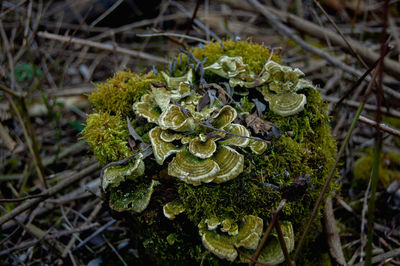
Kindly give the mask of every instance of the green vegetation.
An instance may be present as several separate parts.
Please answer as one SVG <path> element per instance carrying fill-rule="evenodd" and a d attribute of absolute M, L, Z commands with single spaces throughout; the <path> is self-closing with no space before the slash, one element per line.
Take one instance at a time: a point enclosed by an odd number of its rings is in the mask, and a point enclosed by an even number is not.
<path fill-rule="evenodd" d="M 186 144 L 202 134 L 221 134 L 221 132 L 198 126 L 183 110 L 183 105 L 187 108 L 186 112 L 197 115 L 200 122 L 206 123 L 200 119 L 215 119 L 222 105 L 217 101 L 208 114 L 208 107 L 201 111 L 194 111 L 204 92 L 197 97 L 187 97 L 188 84 L 192 83 L 197 94 L 199 90 L 200 71 L 196 71 L 187 64 L 196 64 L 185 54 L 179 54 L 174 61 L 174 70 L 167 81 L 180 83 L 179 87 L 168 88 L 163 79 L 153 73 L 137 75 L 127 71 L 117 73 L 105 83 L 96 85 L 100 89 L 89 97 L 97 113 L 89 115 L 86 126 L 82 133 L 96 157 L 103 164 L 125 158 L 132 153 L 128 145 L 128 129 L 126 115 L 130 119 L 132 127 L 145 143 L 151 143 L 157 160 L 151 155 L 143 159 L 146 168 L 144 176 L 140 180 L 147 184 L 153 179 L 160 183 L 155 188 L 148 207 L 138 214 L 134 214 L 135 210 L 128 207 L 116 208 L 130 211 L 140 231 L 140 240 L 153 261 L 158 264 L 183 264 L 204 259 L 213 265 L 225 262 L 208 253 L 201 242 L 198 230 L 198 224 L 214 217 L 219 220 L 230 219 L 234 222 L 240 224 L 246 215 L 253 215 L 262 219 L 265 227 L 269 222 L 280 201 L 287 198 L 287 203 L 282 212 L 281 219 L 293 225 L 294 234 L 298 237 L 332 165 L 336 151 L 336 144 L 330 133 L 327 105 L 321 98 L 318 91 L 311 86 L 302 87 L 298 92 L 306 96 L 307 102 L 299 112 L 286 116 L 279 115 L 268 109 L 268 103 L 262 96 L 260 88 L 235 88 L 235 91 L 243 91 L 248 95 L 233 94 L 235 109 L 242 119 L 239 123 L 246 127 L 245 116 L 254 111 L 253 99 L 263 101 L 267 108 L 260 120 L 276 126 L 263 135 L 257 134 L 252 126 L 247 124 L 246 130 L 252 137 L 263 138 L 269 135 L 270 142 L 260 155 L 245 145 L 232 146 L 232 150 L 244 158 L 244 166 L 242 171 L 235 170 L 236 177 L 225 182 L 213 183 L 211 179 L 189 183 L 178 173 L 175 178 L 167 173 L 168 164 L 178 161 L 174 153 L 180 154 L 181 141 Z M 279 63 L 279 58 L 265 47 L 248 41 L 241 42 L 227 41 L 222 45 L 217 42 L 210 43 L 203 48 L 196 47 L 190 52 L 199 61 L 206 59 L 204 66 L 210 66 L 222 56 L 241 56 L 246 67 L 257 75 L 262 71 L 266 62 L 271 59 Z M 115 202 L 117 197 L 124 197 L 131 202 L 141 186 L 128 179 L 105 193 Z M 162 215 L 162 207 L 173 200 L 183 204 L 185 212 L 172 221 Z M 206 82 L 228 82 L 226 79 L 206 70 L 204 77 Z M 194 81 L 186 77 L 186 83 L 180 81 L 190 68 L 194 70 Z M 312 227 L 316 230 L 320 229 L 319 212 Z M 152 88 L 150 82 L 157 82 L 162 88 Z M 162 114 L 168 111 L 175 116 L 176 120 Z M 196 160 L 180 160 L 187 164 L 196 164 Z M 237 116 L 232 114 L 226 123 L 230 124 Z M 168 97 L 173 90 L 174 99 L 171 104 Z M 218 141 L 226 136 L 213 137 Z M 195 158 L 201 162 L 208 159 Z M 167 137 L 172 138 L 170 142 L 165 141 Z M 182 107 L 176 108 L 175 101 Z M 315 235 L 310 235 L 309 240 L 313 239 Z M 179 127 L 175 125 L 179 118 Z"/>

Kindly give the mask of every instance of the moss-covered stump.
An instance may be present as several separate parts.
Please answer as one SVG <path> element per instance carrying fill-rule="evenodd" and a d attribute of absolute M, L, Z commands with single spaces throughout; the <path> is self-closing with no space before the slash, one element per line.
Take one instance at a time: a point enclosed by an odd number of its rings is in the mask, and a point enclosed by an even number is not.
<path fill-rule="evenodd" d="M 330 132 L 326 103 L 322 100 L 317 89 L 306 79 L 300 70 L 281 65 L 278 57 L 263 46 L 249 42 L 227 41 L 223 43 L 214 42 L 180 54 L 162 71 L 136 75 L 130 72 L 120 72 L 103 84 L 89 97 L 95 112 L 89 115 L 83 135 L 99 162 L 104 165 L 114 162 L 104 173 L 102 185 L 112 210 L 129 215 L 132 233 L 142 249 L 141 258 L 159 264 L 188 264 L 199 261 L 213 265 L 246 262 L 258 246 L 263 233 L 282 199 L 288 200 L 280 216 L 285 240 L 289 251 L 293 250 L 334 160 L 336 146 Z M 283 262 L 284 258 L 276 232 L 272 233 L 260 256 L 260 262 L 277 264 Z M 320 226 L 318 216 L 308 239 L 314 239 Z"/>

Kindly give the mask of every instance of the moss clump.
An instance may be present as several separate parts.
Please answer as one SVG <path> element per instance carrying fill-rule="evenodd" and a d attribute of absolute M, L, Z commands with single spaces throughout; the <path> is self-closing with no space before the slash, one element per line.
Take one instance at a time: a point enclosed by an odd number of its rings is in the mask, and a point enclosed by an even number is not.
<path fill-rule="evenodd" d="M 130 155 L 131 151 L 128 146 L 128 138 L 129 134 L 126 122 L 121 116 L 114 116 L 107 113 L 95 113 L 89 115 L 86 121 L 86 125 L 82 132 L 83 137 L 89 145 L 90 150 L 94 153 L 96 158 L 100 163 L 101 165 L 105 165 L 110 162 L 120 160 Z"/>
<path fill-rule="evenodd" d="M 236 146 L 231 143 L 229 147 L 244 158 L 244 165 L 236 177 L 226 182 L 193 184 L 185 183 L 185 179 L 168 176 L 168 166 L 176 155 L 166 156 L 159 165 L 153 155 L 144 157 L 145 173 L 139 180 L 147 184 L 153 179 L 160 183 L 154 190 L 149 206 L 142 212 L 131 217 L 135 222 L 134 231 L 140 235 L 135 238 L 150 255 L 152 263 L 160 264 L 187 265 L 197 261 L 212 265 L 227 264 L 227 261 L 219 260 L 205 249 L 201 242 L 197 225 L 206 219 L 215 218 L 220 221 L 230 219 L 239 225 L 245 216 L 253 215 L 262 219 L 266 227 L 280 201 L 286 199 L 287 203 L 282 212 L 281 219 L 291 223 L 296 234 L 295 245 L 309 216 L 313 206 L 333 164 L 336 151 L 336 144 L 330 133 L 327 105 L 321 98 L 318 91 L 310 85 L 295 91 L 304 95 L 307 99 L 304 109 L 292 115 L 281 116 L 271 111 L 257 82 L 255 86 L 248 89 L 235 85 L 231 104 L 239 114 L 233 123 L 238 123 L 246 129 L 250 136 L 270 140 L 268 146 L 261 155 L 247 145 Z M 143 100 L 142 106 L 148 104 L 149 108 L 157 108 L 162 105 L 165 110 L 158 110 L 159 116 L 173 104 L 179 105 L 175 113 L 184 112 L 183 120 L 193 119 L 193 125 L 188 132 L 184 130 L 177 132 L 167 123 L 163 124 L 164 139 L 156 134 L 151 136 L 153 152 L 156 147 L 161 155 L 181 146 L 185 137 L 188 144 L 191 140 L 191 134 L 202 135 L 203 139 L 214 138 L 225 138 L 207 126 L 198 128 L 199 124 L 211 123 L 213 118 L 203 121 L 191 116 L 198 109 L 211 108 L 210 117 L 222 109 L 223 94 L 219 90 L 224 88 L 228 80 L 209 71 L 201 72 L 197 63 L 204 60 L 205 67 L 214 63 L 222 56 L 241 56 L 246 67 L 257 76 L 261 71 L 269 58 L 279 63 L 279 58 L 265 47 L 248 41 L 243 42 L 225 41 L 222 46 L 217 42 L 210 43 L 201 48 L 197 47 L 185 54 L 180 54 L 171 61 L 168 75 L 172 77 L 180 77 L 192 69 L 194 78 L 180 87 L 169 88 L 163 79 L 152 74 L 138 75 L 127 72 L 118 73 L 104 84 L 98 85 L 99 91 L 92 94 L 90 99 L 94 107 L 99 113 L 88 116 L 87 126 L 83 133 L 95 155 L 103 164 L 124 158 L 131 153 L 127 143 L 129 134 L 125 120 L 127 115 L 130 120 L 132 127 L 145 143 L 150 143 L 149 131 L 160 123 L 159 117 L 150 123 L 142 117 L 132 112 L 132 103 L 137 102 L 142 95 L 150 91 L 154 95 L 147 95 L 147 102 Z M 262 102 L 267 108 L 258 119 L 267 121 L 267 125 L 275 125 L 273 129 L 259 134 L 246 120 L 246 115 L 253 112 L 254 106 L 253 102 Z M 163 214 L 163 206 L 172 201 L 183 203 L 186 212 L 169 221 Z M 196 93 L 199 100 L 204 98 L 210 88 L 215 90 L 213 101 L 214 105 L 207 103 L 201 108 L 192 96 Z M 108 197 L 116 191 L 135 194 L 136 184 L 131 186 L 121 183 L 120 187 L 107 191 Z M 307 241 L 315 239 L 315 232 L 319 229 L 321 213 L 318 213 Z M 218 86 L 200 87 L 200 76 L 208 84 L 215 82 Z M 177 96 L 186 94 L 185 87 L 190 87 L 191 96 Z M 196 165 L 197 161 L 181 160 L 190 165 Z M 150 81 L 157 81 L 156 87 L 151 89 Z M 173 101 L 168 98 L 173 90 L 175 94 Z M 176 138 L 165 144 L 174 133 Z M 269 86 L 267 80 L 262 86 Z M 185 167 L 185 173 L 192 174 Z M 109 131 L 110 126 L 116 130 Z"/>
<path fill-rule="evenodd" d="M 382 152 L 381 155 L 378 173 L 379 175 L 379 185 L 386 189 L 393 181 L 400 179 L 400 171 L 399 173 L 400 165 L 400 155 L 394 152 Z M 359 158 L 355 163 L 353 170 L 353 175 L 354 177 L 353 182 L 353 186 L 365 185 L 369 181 L 372 169 L 373 161 L 373 149 L 368 149 L 365 155 Z"/>
<path fill-rule="evenodd" d="M 96 84 L 98 91 L 94 92 L 89 96 L 89 100 L 97 111 L 104 112 L 121 116 L 125 116 L 132 112 L 132 104 L 136 101 L 140 99 L 140 97 L 150 89 L 150 82 L 158 82 L 161 80 L 152 72 L 145 74 L 135 74 L 129 71 L 116 72 L 113 78 L 108 79 L 105 83 Z"/>
<path fill-rule="evenodd" d="M 244 63 L 248 65 L 250 69 L 256 73 L 259 73 L 262 69 L 265 63 L 269 58 L 271 54 L 270 50 L 264 46 L 255 43 L 243 41 L 244 42 L 235 42 L 230 40 L 223 42 L 223 48 L 219 42 L 214 42 L 207 45 L 202 49 L 198 47 L 193 49 L 192 53 L 195 57 L 201 61 L 207 58 L 204 66 L 208 66 L 217 61 L 220 57 L 224 55 L 232 57 L 238 56 L 242 56 Z M 273 54 L 271 60 L 275 61 L 279 61 L 278 55 Z"/>

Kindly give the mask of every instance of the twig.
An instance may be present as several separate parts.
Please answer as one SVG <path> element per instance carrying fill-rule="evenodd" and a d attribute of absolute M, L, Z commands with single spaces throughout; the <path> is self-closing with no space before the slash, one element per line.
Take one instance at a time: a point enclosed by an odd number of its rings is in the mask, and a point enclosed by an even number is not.
<path fill-rule="evenodd" d="M 129 24 L 116 28 L 112 30 L 114 34 L 133 31 L 132 30 L 132 29 L 142 27 L 153 24 L 156 22 L 160 22 L 164 21 L 175 20 L 183 18 L 186 18 L 187 16 L 183 14 L 171 14 L 173 15 L 168 15 L 161 17 L 159 17 L 152 19 L 143 20 Z M 96 41 L 109 36 L 110 32 L 108 28 L 105 31 L 99 34 L 89 38 L 87 40 Z M 87 27 L 82 27 L 83 30 L 85 30 L 89 31 L 91 29 L 85 28 Z M 97 27 L 96 28 L 92 28 L 93 31 L 95 29 L 99 27 Z"/>
<path fill-rule="evenodd" d="M 335 261 L 339 265 L 346 265 L 346 263 L 343 252 L 340 239 L 339 232 L 337 226 L 335 222 L 335 218 L 333 209 L 332 198 L 333 197 L 329 196 L 326 201 L 326 205 L 324 215 L 324 222 L 327 240 L 331 256 Z"/>
<path fill-rule="evenodd" d="M 337 107 L 352 93 L 353 93 L 356 88 L 361 84 L 366 77 L 366 76 L 370 74 L 374 68 L 378 65 L 379 59 L 378 60 L 374 62 L 362 76 L 358 79 L 356 83 L 354 83 L 352 87 L 344 93 L 342 97 L 340 99 L 334 106 L 333 111 L 332 109 L 333 113 Z M 385 55 L 386 57 L 388 50 Z"/>
<path fill-rule="evenodd" d="M 292 39 L 304 49 L 321 57 L 327 60 L 330 64 L 334 66 L 342 69 L 347 72 L 357 76 L 362 76 L 361 72 L 345 64 L 339 60 L 320 49 L 317 48 L 308 43 L 298 36 L 293 30 L 289 28 L 279 21 L 278 17 L 271 12 L 268 8 L 262 5 L 256 0 L 248 0 L 268 21 L 272 25 L 276 27 L 279 32 L 285 34 L 287 37 Z"/>
<path fill-rule="evenodd" d="M 193 22 L 200 28 L 208 34 L 210 34 L 212 37 L 213 38 L 219 42 L 222 43 L 222 40 L 218 37 L 219 36 L 209 29 L 202 23 L 197 19 L 193 19 L 195 20 Z M 179 9 L 188 17 L 192 17 L 192 13 L 191 15 L 190 12 L 179 3 L 175 1 L 171 1 L 171 4 L 175 6 Z"/>
<path fill-rule="evenodd" d="M 71 41 L 69 43 L 82 45 L 100 49 L 104 50 L 111 51 L 111 52 L 115 50 L 116 52 L 139 58 L 157 62 L 162 63 L 167 63 L 166 59 L 143 52 L 139 52 L 117 46 L 114 49 L 113 45 L 99 43 L 78 38 L 72 38 L 46 32 L 38 32 L 38 36 L 42 38 L 60 41 L 61 42 L 66 42 Z"/>
<path fill-rule="evenodd" d="M 376 223 L 374 223 L 374 229 L 378 231 L 383 233 L 385 236 L 392 235 L 396 237 L 400 237 L 400 232 L 396 230 L 392 230 L 392 229 L 383 225 Z M 361 216 L 353 210 L 351 206 L 341 199 L 340 198 L 336 198 L 337 202 L 347 211 L 353 214 L 357 219 L 361 220 Z"/>
<path fill-rule="evenodd" d="M 68 178 L 64 179 L 54 186 L 50 188 L 43 193 L 46 193 L 46 197 L 35 198 L 20 205 L 9 212 L 0 217 L 0 225 L 1 225 L 13 218 L 19 214 L 38 204 L 44 200 L 48 197 L 50 197 L 65 188 L 85 177 L 100 169 L 100 168 L 96 162 L 77 173 L 72 175 Z"/>
<path fill-rule="evenodd" d="M 388 109 L 386 110 L 382 110 L 382 113 L 393 117 L 400 118 L 400 112 L 394 109 Z M 359 107 L 361 103 L 358 101 L 348 100 L 344 100 L 343 103 L 348 106 L 350 107 L 357 108 Z M 332 103 L 335 103 L 339 101 L 339 98 L 332 96 L 322 95 L 322 98 Z M 368 111 L 376 111 L 376 106 L 371 104 L 365 104 L 365 105 L 364 109 Z"/>
<path fill-rule="evenodd" d="M 400 136 L 400 130 L 395 129 L 383 123 L 377 124 L 377 122 L 366 117 L 361 115 L 359 118 L 359 121 L 364 123 L 376 127 L 374 128 L 378 128 L 381 130 L 393 135 Z"/>
<path fill-rule="evenodd" d="M 203 39 L 187 35 L 183 34 L 173 33 L 164 32 L 166 33 L 161 33 L 143 34 L 136 34 L 136 36 L 141 37 L 150 37 L 163 36 L 167 36 L 180 37 L 180 38 L 193 40 L 198 42 L 207 43 L 209 42 Z"/>
<path fill-rule="evenodd" d="M 23 97 L 25 97 L 25 94 L 20 93 L 12 90 L 6 86 L 2 84 L 0 84 L 0 90 L 13 96 L 18 98 Z"/>
<path fill-rule="evenodd" d="M 398 248 L 390 251 L 376 256 L 372 258 L 372 263 L 378 263 L 388 259 L 393 258 L 399 256 L 400 256 L 400 248 Z M 363 264 L 364 263 L 359 263 L 355 265 L 358 266 L 362 266 Z"/>
<path fill-rule="evenodd" d="M 45 76 L 47 78 L 47 74 L 57 66 L 58 60 L 64 53 L 66 49 L 71 43 L 72 39 L 80 28 L 85 22 L 92 9 L 92 7 L 90 7 L 83 18 L 82 19 L 79 24 L 74 30 L 71 35 L 57 55 L 54 61 L 41 77 L 38 79 L 36 83 L 31 86 L 28 92 L 28 94 L 40 87 Z"/>
<path fill-rule="evenodd" d="M 341 30 L 338 28 L 336 24 L 327 13 L 320 4 L 317 0 L 313 0 L 314 4 L 321 10 L 328 20 L 332 25 L 343 40 L 346 44 L 350 51 L 357 59 L 366 69 L 369 69 L 369 67 L 356 51 L 354 49 L 350 43 L 347 39 L 343 34 Z"/>
<path fill-rule="evenodd" d="M 17 202 L 24 201 L 30 199 L 43 197 L 47 197 L 47 194 L 43 193 L 39 193 L 41 194 L 34 195 L 30 195 L 25 197 L 12 199 L 0 199 L 0 203 L 5 202 Z"/>
<path fill-rule="evenodd" d="M 191 18 L 189 24 L 188 23 L 185 33 L 186 36 L 190 31 L 192 27 L 193 23 L 193 22 L 196 17 L 199 6 L 201 0 L 196 0 L 196 4 Z"/>
<path fill-rule="evenodd" d="M 35 240 L 23 242 L 13 247 L 6 250 L 4 250 L 0 252 L 0 256 L 8 255 L 9 254 L 14 251 L 27 248 L 35 245 L 44 240 L 56 239 L 65 236 L 75 233 L 80 232 L 86 231 L 98 226 L 100 225 L 97 223 L 92 223 L 94 224 L 85 225 L 75 228 L 70 229 L 72 230 L 66 230 L 59 232 L 47 235 L 42 238 Z"/>
<path fill-rule="evenodd" d="M 294 266 L 294 262 L 291 259 L 289 253 L 287 249 L 286 243 L 284 239 L 284 235 L 283 235 L 279 220 L 279 217 L 277 217 L 275 223 L 275 228 L 277 232 L 279 241 L 284 255 L 287 263 L 291 266 Z"/>
<path fill-rule="evenodd" d="M 218 0 L 219 2 L 223 2 L 231 6 L 245 10 L 255 12 L 262 12 L 266 11 L 268 13 L 273 14 L 281 21 L 300 31 L 323 40 L 327 36 L 333 44 L 343 47 L 347 47 L 347 45 L 339 35 L 333 32 L 304 19 L 298 17 L 298 16 L 277 10 L 273 8 L 262 5 L 257 1 L 252 0 L 248 0 L 253 5 L 250 5 L 243 1 L 233 0 Z M 355 40 L 348 38 L 348 41 L 356 52 L 365 60 L 369 63 L 372 63 L 378 59 L 379 59 L 380 55 L 371 49 L 366 47 Z M 400 76 L 400 64 L 394 60 L 387 58 L 384 63 L 384 71 L 395 77 Z M 259 4 L 257 7 L 253 4 L 255 1 Z"/>
<path fill-rule="evenodd" d="M 116 222 L 116 220 L 112 219 L 110 221 L 101 227 L 89 236 L 77 246 L 72 250 L 74 251 L 80 248 L 85 245 L 92 239 L 101 233 L 106 229 Z"/>
<path fill-rule="evenodd" d="M 124 266 L 127 266 L 127 264 L 123 258 L 115 248 L 102 233 L 102 236 L 106 243 L 117 256 Z"/>
<path fill-rule="evenodd" d="M 366 257 L 365 265 L 369 266 L 372 265 L 372 261 L 373 237 L 374 228 L 373 221 L 374 223 L 375 203 L 377 186 L 379 170 L 380 160 L 380 155 L 382 148 L 383 141 L 382 137 L 382 133 L 379 126 L 376 126 L 376 135 L 374 153 L 372 170 L 371 177 L 371 197 L 368 203 L 368 221 L 367 228 L 368 232 L 367 236 Z M 378 86 L 376 96 L 377 107 L 376 118 L 376 125 L 381 125 L 382 118 L 382 114 L 381 109 L 383 98 L 383 65 L 384 61 L 380 60 L 378 64 L 379 75 L 378 82 Z M 387 49 L 387 45 L 385 44 L 387 33 L 386 31 L 388 22 L 387 20 L 389 13 L 389 2 L 390 1 L 386 0 L 383 9 L 383 24 L 381 36 L 381 55 L 383 59 L 384 54 Z"/>
<path fill-rule="evenodd" d="M 283 199 L 279 204 L 277 209 L 274 213 L 271 221 L 264 233 L 264 234 L 255 252 L 252 257 L 251 262 L 250 260 L 249 266 L 251 266 L 255 264 L 254 262 L 258 260 L 258 258 L 260 255 L 263 248 L 264 247 L 269 235 L 271 232 L 274 226 L 280 212 L 282 210 L 286 203 L 286 199 Z"/>
<path fill-rule="evenodd" d="M 373 85 L 379 71 L 375 71 L 373 76 L 367 87 L 366 91 L 365 96 L 354 117 L 351 124 L 350 128 L 347 133 L 345 138 L 341 145 L 339 151 L 336 156 L 335 161 L 321 190 L 318 198 L 315 204 L 309 219 L 306 225 L 299 242 L 295 251 L 294 260 L 295 261 L 300 252 L 301 248 L 312 222 L 316 215 L 325 193 L 327 189 L 330 182 L 334 176 L 335 170 L 346 147 L 351 137 L 358 120 L 359 116 L 360 116 L 365 104 L 372 89 Z M 380 59 L 383 60 L 383 58 Z"/>
<path fill-rule="evenodd" d="M 21 115 L 19 110 L 16 106 L 11 96 L 6 93 L 5 95 L 8 101 L 16 114 L 23 131 L 24 136 L 28 146 L 30 152 L 34 160 L 35 168 L 38 176 L 41 181 L 47 190 L 48 186 L 43 174 L 43 169 L 41 159 L 37 151 L 33 145 L 33 142 L 34 136 L 29 136 L 25 123 Z M 28 116 L 27 121 L 29 118 Z"/>
<path fill-rule="evenodd" d="M 102 20 L 106 17 L 114 10 L 123 2 L 123 0 L 119 0 L 116 2 L 109 8 L 104 12 L 97 18 L 91 23 L 90 24 L 91 27 L 93 27 Z"/>

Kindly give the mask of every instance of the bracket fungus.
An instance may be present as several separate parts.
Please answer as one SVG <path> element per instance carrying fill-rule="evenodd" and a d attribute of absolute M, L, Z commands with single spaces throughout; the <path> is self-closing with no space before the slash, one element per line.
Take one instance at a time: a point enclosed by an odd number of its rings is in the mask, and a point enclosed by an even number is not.
<path fill-rule="evenodd" d="M 137 157 L 132 159 L 127 165 L 117 165 L 108 167 L 104 171 L 102 183 L 102 187 L 105 192 L 108 186 L 113 187 L 119 187 L 120 183 L 128 179 L 134 180 L 135 178 L 144 174 L 144 170 L 145 168 L 143 160 L 142 161 L 143 156 L 140 152 Z"/>
<path fill-rule="evenodd" d="M 237 230 L 239 232 L 234 235 L 230 235 L 224 232 L 219 232 L 215 229 L 222 223 L 215 217 L 206 220 L 198 225 L 199 229 L 199 233 L 202 239 L 202 243 L 207 249 L 218 257 L 230 261 L 234 261 L 238 255 L 236 248 L 242 247 L 246 249 L 256 249 L 261 237 L 263 226 L 263 220 L 257 216 L 249 215 L 243 216 L 243 221 Z"/>
<path fill-rule="evenodd" d="M 109 203 L 111 208 L 117 211 L 129 211 L 137 213 L 143 212 L 146 209 L 150 202 L 152 194 L 153 194 L 155 186 L 159 185 L 159 181 L 152 180 L 150 184 L 143 183 L 137 186 L 133 187 L 124 188 L 119 190 L 114 190 L 110 195 L 110 201 Z"/>
<path fill-rule="evenodd" d="M 172 201 L 163 206 L 163 210 L 164 216 L 171 220 L 175 219 L 175 216 L 180 214 L 184 212 L 185 210 L 183 204 L 177 201 Z"/>
<path fill-rule="evenodd" d="M 330 133 L 327 107 L 314 86 L 303 78 L 303 72 L 281 64 L 278 56 L 271 53 L 268 48 L 248 41 L 224 41 L 222 46 L 217 41 L 182 52 L 172 61 L 168 72 L 165 68 L 156 73 L 135 75 L 127 71 L 118 73 L 104 84 L 96 85 L 101 89 L 90 96 L 95 112 L 89 115 L 82 134 L 102 166 L 108 166 L 104 172 L 102 185 L 110 207 L 113 211 L 131 213 L 129 225 L 135 232 L 133 240 L 140 253 L 140 258 L 152 265 L 189 265 L 201 262 L 211 265 L 248 262 L 258 246 L 263 233 L 280 201 L 285 198 L 287 203 L 280 213 L 281 226 L 288 251 L 292 251 L 323 185 L 333 164 L 336 145 Z M 271 232 L 259 258 L 260 263 L 277 264 L 285 260 L 275 231 Z M 309 175 L 309 182 L 300 188 L 296 197 L 287 194 L 287 188 L 296 182 L 296 177 Z M 320 227 L 318 218 L 311 225 L 316 233 Z M 313 241 L 316 234 L 311 234 L 305 241 Z M 117 218 L 122 218 L 114 212 L 110 212 Z M 135 139 L 134 143 L 129 139 L 132 135 Z M 318 210 L 317 218 L 322 216 Z M 328 189 L 334 189 L 330 183 Z"/>

